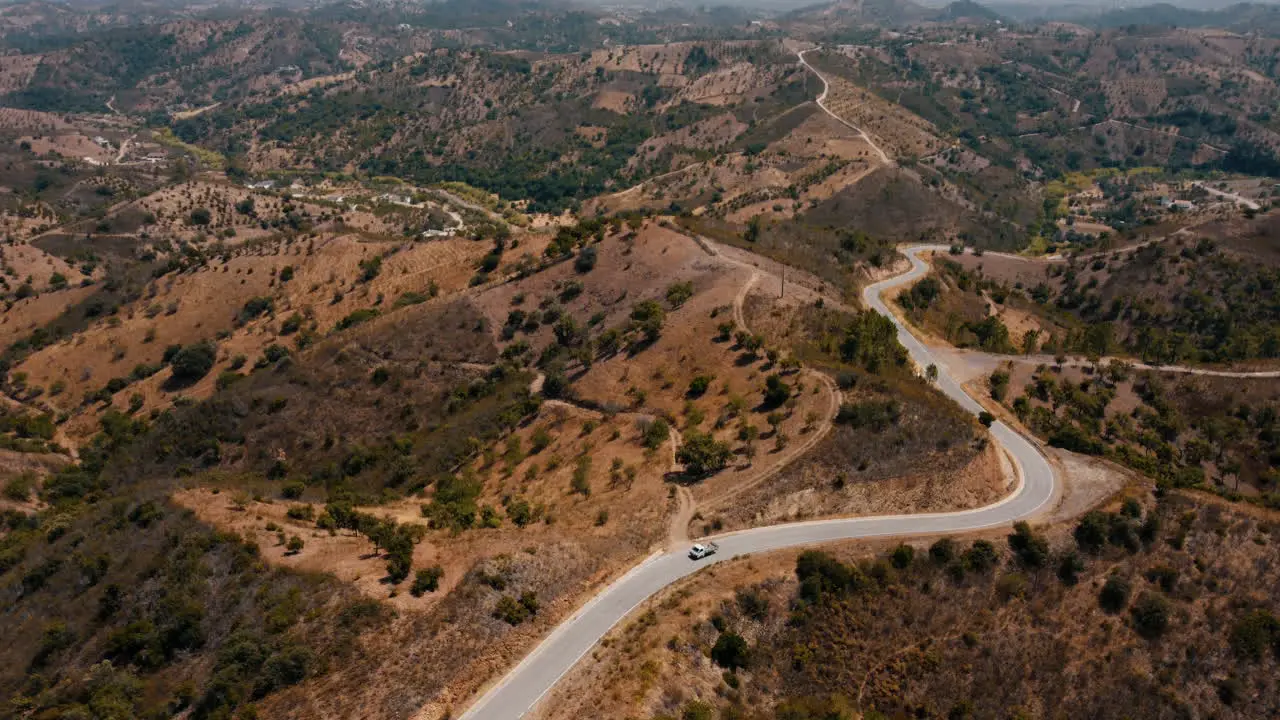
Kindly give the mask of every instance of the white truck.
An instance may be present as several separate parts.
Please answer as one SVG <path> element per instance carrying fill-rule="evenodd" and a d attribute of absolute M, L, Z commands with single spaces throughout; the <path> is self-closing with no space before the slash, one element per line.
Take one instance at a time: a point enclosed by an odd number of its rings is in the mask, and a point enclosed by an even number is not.
<path fill-rule="evenodd" d="M 691 560 L 700 560 L 717 552 L 719 548 L 718 544 L 714 542 L 694 544 L 689 551 L 688 555 Z"/>

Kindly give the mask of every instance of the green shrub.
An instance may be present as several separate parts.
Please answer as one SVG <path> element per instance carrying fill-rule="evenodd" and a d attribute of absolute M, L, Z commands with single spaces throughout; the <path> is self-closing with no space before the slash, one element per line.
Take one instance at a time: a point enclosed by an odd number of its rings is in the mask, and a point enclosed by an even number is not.
<path fill-rule="evenodd" d="M 694 293 L 692 282 L 685 282 L 681 283 L 675 283 L 669 286 L 666 291 L 666 298 L 673 308 L 678 308 L 690 299 Z"/>
<path fill-rule="evenodd" d="M 750 655 L 749 646 L 744 638 L 733 632 L 721 633 L 711 651 L 711 658 L 718 666 L 731 670 L 741 669 L 748 666 Z"/>
<path fill-rule="evenodd" d="M 220 373 L 216 379 L 215 385 L 218 390 L 225 390 L 246 377 L 244 374 L 228 370 Z"/>
<path fill-rule="evenodd" d="M 443 576 L 444 572 L 440 565 L 434 566 L 416 571 L 414 581 L 410 591 L 414 597 L 420 597 L 427 592 L 434 592 L 438 589 L 439 581 Z"/>
<path fill-rule="evenodd" d="M 1078 582 L 1078 574 L 1084 570 L 1084 564 L 1075 552 L 1067 552 L 1060 559 L 1057 574 L 1060 581 L 1067 586 L 1075 586 Z"/>
<path fill-rule="evenodd" d="M 1099 594 L 1099 605 L 1105 611 L 1112 614 L 1120 612 L 1127 605 L 1131 590 L 1129 583 L 1118 575 L 1113 575 L 1108 578 Z"/>
<path fill-rule="evenodd" d="M 1099 511 L 1091 511 L 1084 516 L 1073 531 L 1073 536 L 1081 550 L 1096 554 L 1106 545 L 1108 534 L 1108 522 L 1105 514 Z"/>
<path fill-rule="evenodd" d="M 1023 565 L 1033 568 L 1043 567 L 1049 560 L 1049 545 L 1047 539 L 1041 535 L 1033 531 L 1029 524 L 1024 521 L 1020 521 L 1014 524 L 1014 533 L 1008 536 L 1008 544 Z"/>
<path fill-rule="evenodd" d="M 707 375 L 699 375 L 694 377 L 691 381 L 686 395 L 691 398 L 695 398 L 700 397 L 706 393 L 715 376 Z"/>
<path fill-rule="evenodd" d="M 929 555 L 931 560 L 940 565 L 945 565 L 949 563 L 954 559 L 956 554 L 955 543 L 950 537 L 944 537 L 934 542 L 929 549 Z"/>
<path fill-rule="evenodd" d="M 845 565 L 830 555 L 822 551 L 811 550 L 801 553 L 797 560 L 796 574 L 800 584 L 799 595 L 804 601 L 816 603 L 822 601 L 825 596 L 859 591 L 869 586 L 870 582 L 856 566 Z"/>
<path fill-rule="evenodd" d="M 518 599 L 509 595 L 502 596 L 495 607 L 494 617 L 502 620 L 513 626 L 518 625 L 536 614 L 539 606 L 535 593 L 526 590 Z"/>
<path fill-rule="evenodd" d="M 994 371 L 989 378 L 990 391 L 991 397 L 1001 403 L 1007 395 L 1010 382 L 1010 377 L 1009 373 L 1002 371 Z"/>
<path fill-rule="evenodd" d="M 1025 574 L 1018 572 L 1011 572 L 1003 575 L 996 581 L 996 591 L 998 596 L 1003 600 L 1009 600 L 1015 598 L 1021 598 L 1025 597 L 1028 584 L 1028 579 Z"/>
<path fill-rule="evenodd" d="M 26 502 L 30 497 L 36 486 L 37 477 L 32 473 L 26 472 L 12 478 L 5 484 L 3 494 L 5 498 L 17 502 Z"/>
<path fill-rule="evenodd" d="M 473 526 L 478 512 L 477 500 L 482 489 L 480 483 L 472 479 L 455 476 L 448 476 L 439 480 L 431 503 L 422 507 L 422 512 L 432 528 L 465 529 Z"/>
<path fill-rule="evenodd" d="M 381 313 L 375 308 L 363 308 L 352 312 L 340 320 L 334 328 L 339 331 L 348 329 L 359 325 L 375 318 Z"/>
<path fill-rule="evenodd" d="M 1155 593 L 1144 593 L 1134 605 L 1131 611 L 1135 630 L 1143 637 L 1149 639 L 1156 639 L 1162 636 L 1168 627 L 1170 610 L 1169 603 L 1164 597 Z"/>
<path fill-rule="evenodd" d="M 769 607 L 769 600 L 758 588 L 743 588 L 736 591 L 735 598 L 738 606 L 744 616 L 757 621 L 763 621 L 768 617 Z"/>
<path fill-rule="evenodd" d="M 172 382 L 180 386 L 185 386 L 193 384 L 201 379 L 212 369 L 216 359 L 216 348 L 213 343 L 206 341 L 182 347 L 173 354 L 170 362 L 172 375 Z"/>
<path fill-rule="evenodd" d="M 1158 565 L 1148 570 L 1145 576 L 1148 581 L 1158 584 L 1164 592 L 1168 593 L 1173 591 L 1179 576 L 1179 572 L 1174 568 L 1164 565 Z"/>
<path fill-rule="evenodd" d="M 246 323 L 272 311 L 274 304 L 271 298 L 267 297 L 257 296 L 249 299 L 242 308 L 238 315 L 239 322 Z"/>
<path fill-rule="evenodd" d="M 986 540 L 976 540 L 963 556 L 964 563 L 967 569 L 979 572 L 983 572 L 995 567 L 998 561 L 998 554 L 994 545 Z"/>
<path fill-rule="evenodd" d="M 430 298 L 427 295 L 412 291 L 406 291 L 397 298 L 392 307 L 397 308 L 424 303 Z"/>
<path fill-rule="evenodd" d="M 290 315 L 281 325 L 280 330 L 280 335 L 290 335 L 297 332 L 302 328 L 304 321 L 303 316 L 296 312 Z"/>
<path fill-rule="evenodd" d="M 578 254 L 574 262 L 574 267 L 577 272 L 582 273 L 590 272 L 596 266 L 598 253 L 595 247 L 588 246 L 583 248 Z"/>
<path fill-rule="evenodd" d="M 1239 656 L 1248 660 L 1259 661 L 1268 647 L 1280 658 L 1280 621 L 1266 609 L 1256 609 L 1248 612 L 1234 623 L 1230 632 L 1229 641 L 1234 652 Z"/>
<path fill-rule="evenodd" d="M 791 387 L 783 381 L 780 375 L 775 373 L 770 375 L 766 379 L 766 386 L 764 392 L 763 402 L 766 408 L 775 408 L 779 407 L 787 401 L 791 395 Z"/>
<path fill-rule="evenodd" d="M 869 400 L 852 403 L 842 403 L 837 414 L 836 422 L 848 425 L 856 429 L 868 427 L 875 432 L 881 432 L 899 421 L 901 410 L 901 406 L 897 400 L 890 399 L 882 401 Z"/>
<path fill-rule="evenodd" d="M 715 711 L 713 706 L 707 703 L 696 701 L 691 701 L 684 706 L 681 715 L 681 720 L 714 720 L 715 716 Z"/>
<path fill-rule="evenodd" d="M 915 552 L 913 547 L 904 543 L 897 546 L 893 551 L 891 555 L 891 560 L 894 567 L 898 569 L 904 569 L 910 566 L 914 560 Z"/>
<path fill-rule="evenodd" d="M 648 423 L 644 426 L 642 434 L 642 444 L 648 449 L 655 450 L 663 445 L 668 439 L 670 432 L 670 427 L 667 421 L 663 418 L 659 417 Z"/>
<path fill-rule="evenodd" d="M 588 497 L 591 493 L 591 489 L 589 479 L 589 475 L 591 467 L 591 457 L 584 455 L 577 459 L 571 482 L 571 491 Z"/>
<path fill-rule="evenodd" d="M 534 430 L 530 438 L 530 454 L 537 454 L 548 447 L 552 442 L 552 438 L 550 434 L 544 426 L 540 426 Z"/>

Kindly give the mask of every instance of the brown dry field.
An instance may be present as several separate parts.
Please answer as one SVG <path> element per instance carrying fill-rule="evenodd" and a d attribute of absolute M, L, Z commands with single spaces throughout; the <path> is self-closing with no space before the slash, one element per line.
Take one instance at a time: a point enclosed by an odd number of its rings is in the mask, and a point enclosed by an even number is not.
<path fill-rule="evenodd" d="M 664 207 L 677 198 L 697 198 L 700 203 L 695 212 L 722 211 L 730 221 L 743 222 L 755 215 L 790 219 L 800 210 L 821 202 L 859 181 L 877 167 L 874 153 L 862 137 L 824 113 L 811 111 L 781 137 L 769 143 L 763 153 L 749 157 L 741 153 L 726 154 L 716 161 L 691 163 L 617 193 L 588 202 L 588 211 L 598 208 L 613 212 L 648 207 Z M 726 139 L 746 128 L 726 115 L 703 121 L 710 126 L 697 132 L 698 144 L 719 129 Z M 667 145 L 681 145 L 682 134 L 672 134 L 653 139 L 645 145 L 656 151 Z M 787 189 L 795 186 L 799 191 L 797 199 L 786 197 Z M 839 163 L 834 173 L 826 174 L 828 163 Z M 715 193 L 721 198 L 712 204 Z"/>
<path fill-rule="evenodd" d="M 0 511 L 13 509 L 26 513 L 37 512 L 46 508 L 46 504 L 39 500 L 34 490 L 47 477 L 72 463 L 72 459 L 64 455 L 53 453 L 26 453 L 0 449 L 0 489 L 4 488 L 10 480 L 28 474 L 35 477 L 37 481 L 32 494 L 24 503 L 0 495 Z"/>
<path fill-rule="evenodd" d="M 641 446 L 635 416 L 623 413 L 608 419 L 580 409 L 546 402 L 538 417 L 514 434 L 528 450 L 533 433 L 543 429 L 554 439 L 547 448 L 514 464 L 502 458 L 504 447 L 498 447 L 498 459 L 490 465 L 478 460 L 472 468 L 486 483 L 479 505 L 500 508 L 507 497 L 523 499 L 542 509 L 542 518 L 523 529 L 505 521 L 501 527 L 456 533 L 432 529 L 414 551 L 414 568 L 442 565 L 445 573 L 440 591 L 415 598 L 403 591 L 391 595 L 390 603 L 403 610 L 428 610 L 440 601 L 482 560 L 534 549 L 574 545 L 590 551 L 607 567 L 625 567 L 657 548 L 666 531 L 666 516 L 673 505 L 663 478 L 670 467 L 670 450 L 648 452 Z M 373 554 L 371 544 L 361 536 L 345 532 L 334 534 L 314 528 L 314 523 L 287 519 L 287 509 L 301 502 L 252 500 L 247 495 L 193 487 L 173 494 L 176 502 L 193 510 L 204 521 L 222 529 L 233 530 L 258 543 L 266 561 L 299 570 L 330 573 L 374 598 L 388 598 L 388 587 L 380 581 L 385 573 L 385 560 Z M 404 523 L 428 524 L 421 511 L 422 498 L 362 509 Z M 573 493 L 569 484 L 579 457 L 591 456 L 590 496 Z M 285 533 L 302 536 L 307 546 L 296 557 L 287 554 L 268 523 L 279 525 Z M 609 476 L 614 457 L 636 471 L 633 483 L 615 482 Z M 322 503 L 314 506 L 317 514 L 324 508 Z"/>
<path fill-rule="evenodd" d="M 242 242 L 271 235 L 274 231 L 261 228 L 259 222 L 282 219 L 286 205 L 310 215 L 314 219 L 343 214 L 343 209 L 253 191 L 247 188 L 229 183 L 208 181 L 193 181 L 166 187 L 119 209 L 116 214 L 128 210 L 154 214 L 156 222 L 146 228 L 149 233 L 191 239 L 198 235 L 233 229 L 236 234 L 232 242 Z M 193 226 L 189 220 L 191 213 L 198 208 L 204 208 L 210 211 L 211 220 L 207 226 Z M 255 201 L 255 216 L 235 211 L 236 204 L 250 197 Z M 362 223 L 353 219 L 352 228 L 378 232 L 384 230 L 379 224 Z"/>
<path fill-rule="evenodd" d="M 79 267 L 71 264 L 59 257 L 52 255 L 37 247 L 30 245 L 14 244 L 0 247 L 0 262 L 9 273 L 11 285 L 30 281 L 33 288 L 40 292 L 47 291 L 51 276 L 56 273 L 63 275 L 69 287 L 78 286 L 87 276 L 80 272 Z"/>
<path fill-rule="evenodd" d="M 726 113 L 710 117 L 674 132 L 669 132 L 650 138 L 639 145 L 628 165 L 628 170 L 633 170 L 647 155 L 656 154 L 668 147 L 690 147 L 702 145 L 722 146 L 727 144 L 746 130 L 749 126 L 739 120 L 731 113 Z"/>
<path fill-rule="evenodd" d="M 195 181 L 165 188 L 135 202 L 120 207 L 114 214 L 118 216 L 127 211 L 134 213 L 151 213 L 157 222 L 144 228 L 149 234 L 190 239 L 204 235 L 232 230 L 235 234 L 224 241 L 233 244 L 269 237 L 277 230 L 262 227 L 263 222 L 274 223 L 285 219 L 287 211 L 305 216 L 312 225 L 322 230 L 334 228 L 339 220 L 343 229 L 389 238 L 404 237 L 404 225 L 417 227 L 427 211 L 423 208 L 391 207 L 385 212 L 372 210 L 364 199 L 357 205 L 352 199 L 339 203 L 287 196 L 291 189 L 286 188 L 283 193 L 255 190 L 223 181 Z M 377 194 L 362 188 L 325 185 L 308 191 L 319 195 L 367 198 Z M 210 210 L 211 220 L 207 226 L 196 226 L 190 223 L 190 215 L 197 207 Z M 254 214 L 239 213 L 234 207 L 246 198 L 254 201 Z"/>
<path fill-rule="evenodd" d="M 731 106 L 742 102 L 748 98 L 761 93 L 778 79 L 775 74 L 750 63 L 742 62 L 714 70 L 698 77 L 677 93 L 675 100 L 721 106 Z"/>
<path fill-rule="evenodd" d="M 0 57 L 0 92 L 10 92 L 20 90 L 26 87 L 38 68 L 43 58 L 39 55 L 5 55 Z"/>
<path fill-rule="evenodd" d="M 226 262 L 215 260 L 203 268 L 153 280 L 141 300 L 123 307 L 117 315 L 99 321 L 72 338 L 51 345 L 27 357 L 15 370 L 29 373 L 29 384 L 48 388 L 55 380 L 65 382 L 66 392 L 47 401 L 57 410 L 75 413 L 64 428 L 73 438 L 83 439 L 97 430 L 97 418 L 105 407 L 79 405 L 85 393 L 99 389 L 112 377 L 127 376 L 137 363 L 158 364 L 167 345 L 188 344 L 230 333 L 219 345 L 217 366 L 196 385 L 173 393 L 163 390 L 167 370 L 122 389 L 113 402 L 124 407 L 134 392 L 144 396 L 143 412 L 167 407 L 177 395 L 203 399 L 213 392 L 217 375 L 238 355 L 246 355 L 250 368 L 264 347 L 275 342 L 292 347 L 292 338 L 279 335 L 281 323 L 295 312 L 320 334 L 329 333 L 338 321 L 355 310 L 379 305 L 385 313 L 404 292 L 426 293 L 433 281 L 443 298 L 466 288 L 476 263 L 489 249 L 489 244 L 454 238 L 420 242 L 367 242 L 352 234 L 277 242 L 234 255 Z M 271 297 L 274 312 L 238 327 L 235 316 L 252 297 Z M 370 282 L 360 282 L 360 261 L 384 254 L 381 272 Z M 285 266 L 294 266 L 294 279 L 284 284 L 275 275 Z M 44 312 L 53 312 L 52 301 L 34 298 Z M 84 290 L 71 290 L 45 297 L 57 297 Z M 528 244 L 535 248 L 540 241 L 532 236 Z"/>
<path fill-rule="evenodd" d="M 1012 284 L 1020 282 L 1028 287 L 1041 282 L 1049 283 L 1053 282 L 1046 272 L 1053 264 L 1042 259 L 1016 257 L 1004 254 L 988 253 L 977 255 L 970 253 L 955 255 L 936 253 L 935 257 L 939 259 L 948 259 L 957 263 L 967 270 L 973 271 L 978 270 L 991 279 Z"/>
<path fill-rule="evenodd" d="M 45 292 L 23 300 L 16 301 L 0 318 L 0 342 L 6 346 L 21 338 L 28 336 L 35 330 L 60 316 L 69 306 L 73 306 L 96 292 L 94 287 L 74 287 L 56 292 Z"/>
<path fill-rule="evenodd" d="M 634 101 L 634 97 L 632 94 L 619 91 L 603 90 L 596 94 L 592 104 L 593 108 L 604 109 L 619 113 L 623 113 L 627 112 Z"/>
<path fill-rule="evenodd" d="M 35 204 L 34 209 L 36 214 L 32 217 L 25 217 L 5 211 L 0 213 L 0 232 L 11 240 L 20 241 L 29 239 L 54 227 L 58 222 L 57 214 L 43 204 Z M 12 191 L 6 189 L 0 189 L 0 193 L 7 193 Z"/>
<path fill-rule="evenodd" d="M 946 144 L 934 134 L 936 128 L 929 122 L 898 105 L 891 103 L 868 91 L 840 77 L 824 72 L 829 84 L 829 90 L 825 104 L 833 113 L 863 130 L 892 157 L 913 156 L 918 158 L 927 156 L 944 148 Z"/>
<path fill-rule="evenodd" d="M 116 158 L 117 148 L 99 145 L 86 135 L 73 132 L 39 136 L 26 136 L 19 138 L 16 142 L 29 142 L 32 152 L 37 155 L 54 154 L 72 160 L 91 159 L 101 164 L 106 164 Z"/>
<path fill-rule="evenodd" d="M 60 114 L 10 108 L 0 108 L 0 130 L 31 132 L 37 130 L 41 132 L 54 132 L 73 128 L 74 126 L 66 120 L 64 116 Z"/>

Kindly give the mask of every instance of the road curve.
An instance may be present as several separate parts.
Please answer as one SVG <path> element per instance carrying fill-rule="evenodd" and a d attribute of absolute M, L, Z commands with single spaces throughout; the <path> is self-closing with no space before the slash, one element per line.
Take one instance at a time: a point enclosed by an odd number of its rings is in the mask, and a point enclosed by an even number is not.
<path fill-rule="evenodd" d="M 1055 477 L 1049 464 L 1033 443 L 998 421 L 990 428 L 994 439 L 1009 453 L 1020 476 L 1016 490 L 1000 502 L 981 508 L 958 512 L 811 521 L 745 530 L 713 537 L 720 544 L 720 553 L 697 563 L 686 558 L 687 545 L 654 554 L 606 588 L 551 632 L 527 657 L 460 715 L 460 720 L 515 720 L 524 716 L 614 626 L 643 601 L 674 582 L 710 565 L 736 556 L 848 539 L 962 532 L 1005 525 L 1047 509 L 1055 495 Z M 884 290 L 915 281 L 926 273 L 929 266 L 917 256 L 920 251 L 936 249 L 946 250 L 946 246 L 918 246 L 904 249 L 913 266 L 907 273 L 866 287 L 863 294 L 865 304 L 895 321 L 899 339 L 920 367 L 935 363 L 927 348 L 913 337 L 886 307 L 881 295 Z M 965 394 L 960 385 L 939 368 L 938 388 L 968 411 L 976 414 L 981 408 L 977 402 Z"/>

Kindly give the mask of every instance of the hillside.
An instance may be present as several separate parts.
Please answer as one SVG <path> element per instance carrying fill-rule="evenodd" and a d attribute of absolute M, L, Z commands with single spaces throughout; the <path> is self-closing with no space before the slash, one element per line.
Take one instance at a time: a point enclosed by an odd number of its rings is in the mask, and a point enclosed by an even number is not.
<path fill-rule="evenodd" d="M 852 0 L 793 8 L 583 6 L 533 0 L 186 6 L 129 0 L 116 4 L 13 3 L 0 9 L 0 620 L 0 718 L 455 719 L 554 630 L 585 643 L 608 626 L 578 611 L 618 581 L 626 592 L 700 568 L 684 551 L 711 536 L 817 538 L 832 528 L 916 525 L 912 515 L 967 511 L 940 521 L 1038 513 L 1036 529 L 982 528 L 974 537 L 841 545 L 729 560 L 679 583 L 612 630 L 534 715 L 671 719 L 942 717 L 1260 717 L 1275 714 L 1271 514 L 1280 501 L 1277 283 L 1280 46 L 1264 6 L 1158 13 L 1186 24 L 1029 22 L 982 4 Z M 909 244 L 935 244 L 929 277 L 883 296 L 929 346 L 923 355 L 863 291 L 911 269 Z M 610 623 L 630 604 L 606 597 Z M 957 383 L 987 410 L 970 414 Z"/>
<path fill-rule="evenodd" d="M 148 414 L 105 401 L 96 418 L 102 431 L 81 448 L 80 466 L 37 474 L 30 486 L 34 514 L 12 513 L 4 541 L 6 606 L 23 619 L 3 683 L 28 708 L 63 708 L 96 702 L 97 694 L 125 688 L 134 713 L 189 706 L 202 718 L 251 704 L 267 716 L 302 706 L 311 716 L 342 717 L 358 711 L 399 718 L 422 707 L 443 714 L 570 611 L 581 597 L 659 544 L 716 526 L 777 521 L 771 514 L 733 518 L 723 513 L 742 497 L 766 506 L 808 482 L 806 469 L 778 484 L 764 483 L 812 447 L 870 447 L 887 431 L 903 438 L 938 430 L 954 436 L 952 448 L 906 443 L 890 464 L 847 458 L 852 490 L 808 501 L 806 516 L 873 510 L 908 488 L 927 485 L 917 469 L 944 459 L 987 487 L 998 473 L 981 454 L 980 428 L 946 407 L 933 390 L 898 366 L 902 350 L 881 336 L 859 336 L 861 355 L 825 352 L 812 357 L 840 381 L 797 360 L 854 332 L 839 313 L 817 324 L 806 319 L 821 281 L 793 277 L 789 303 L 753 291 L 752 265 L 656 224 L 637 219 L 562 228 L 536 257 L 538 235 L 529 232 L 497 246 L 498 271 L 516 251 L 526 253 L 509 274 L 465 288 L 440 282 L 437 292 L 335 324 L 304 325 L 314 337 L 305 345 L 270 344 L 254 363 L 223 360 L 245 326 L 270 340 L 282 307 L 267 310 L 213 346 L 190 340 L 155 376 L 161 389 L 194 381 Z M 894 386 L 911 394 L 900 414 L 877 426 L 831 421 L 836 409 L 879 406 Z M 125 527 L 137 549 L 127 563 L 86 552 Z M 222 587 L 251 582 L 256 602 L 239 604 Z M 208 575 L 203 591 L 177 580 L 186 567 Z M 938 508 L 975 502 L 926 489 Z M 153 581 L 134 587 L 125 579 L 150 562 Z M 177 531 L 194 547 L 175 554 L 165 539 Z M 763 324 L 759 337 L 732 320 L 732 316 Z M 287 597 L 288 617 L 268 598 Z M 370 283 L 393 271 L 388 258 Z M 305 282 L 305 264 L 286 284 Z M 244 658 L 246 643 L 265 650 Z M 407 647 L 417 660 L 400 662 Z"/>
<path fill-rule="evenodd" d="M 743 559 L 691 579 L 646 606 L 632 622 L 610 634 L 604 649 L 583 666 L 539 717 L 574 717 L 584 709 L 583 687 L 609 688 L 589 694 L 591 706 L 622 716 L 824 718 L 913 714 L 971 717 L 1061 712 L 1105 718 L 1156 718 L 1180 711 L 1240 719 L 1271 713 L 1275 595 L 1259 584 L 1258 569 L 1277 562 L 1270 532 L 1274 519 L 1227 509 L 1204 497 L 1169 494 L 1156 499 L 1132 497 L 1067 527 L 1034 528 L 974 541 L 946 538 L 885 547 L 874 556 L 859 547 Z"/>

